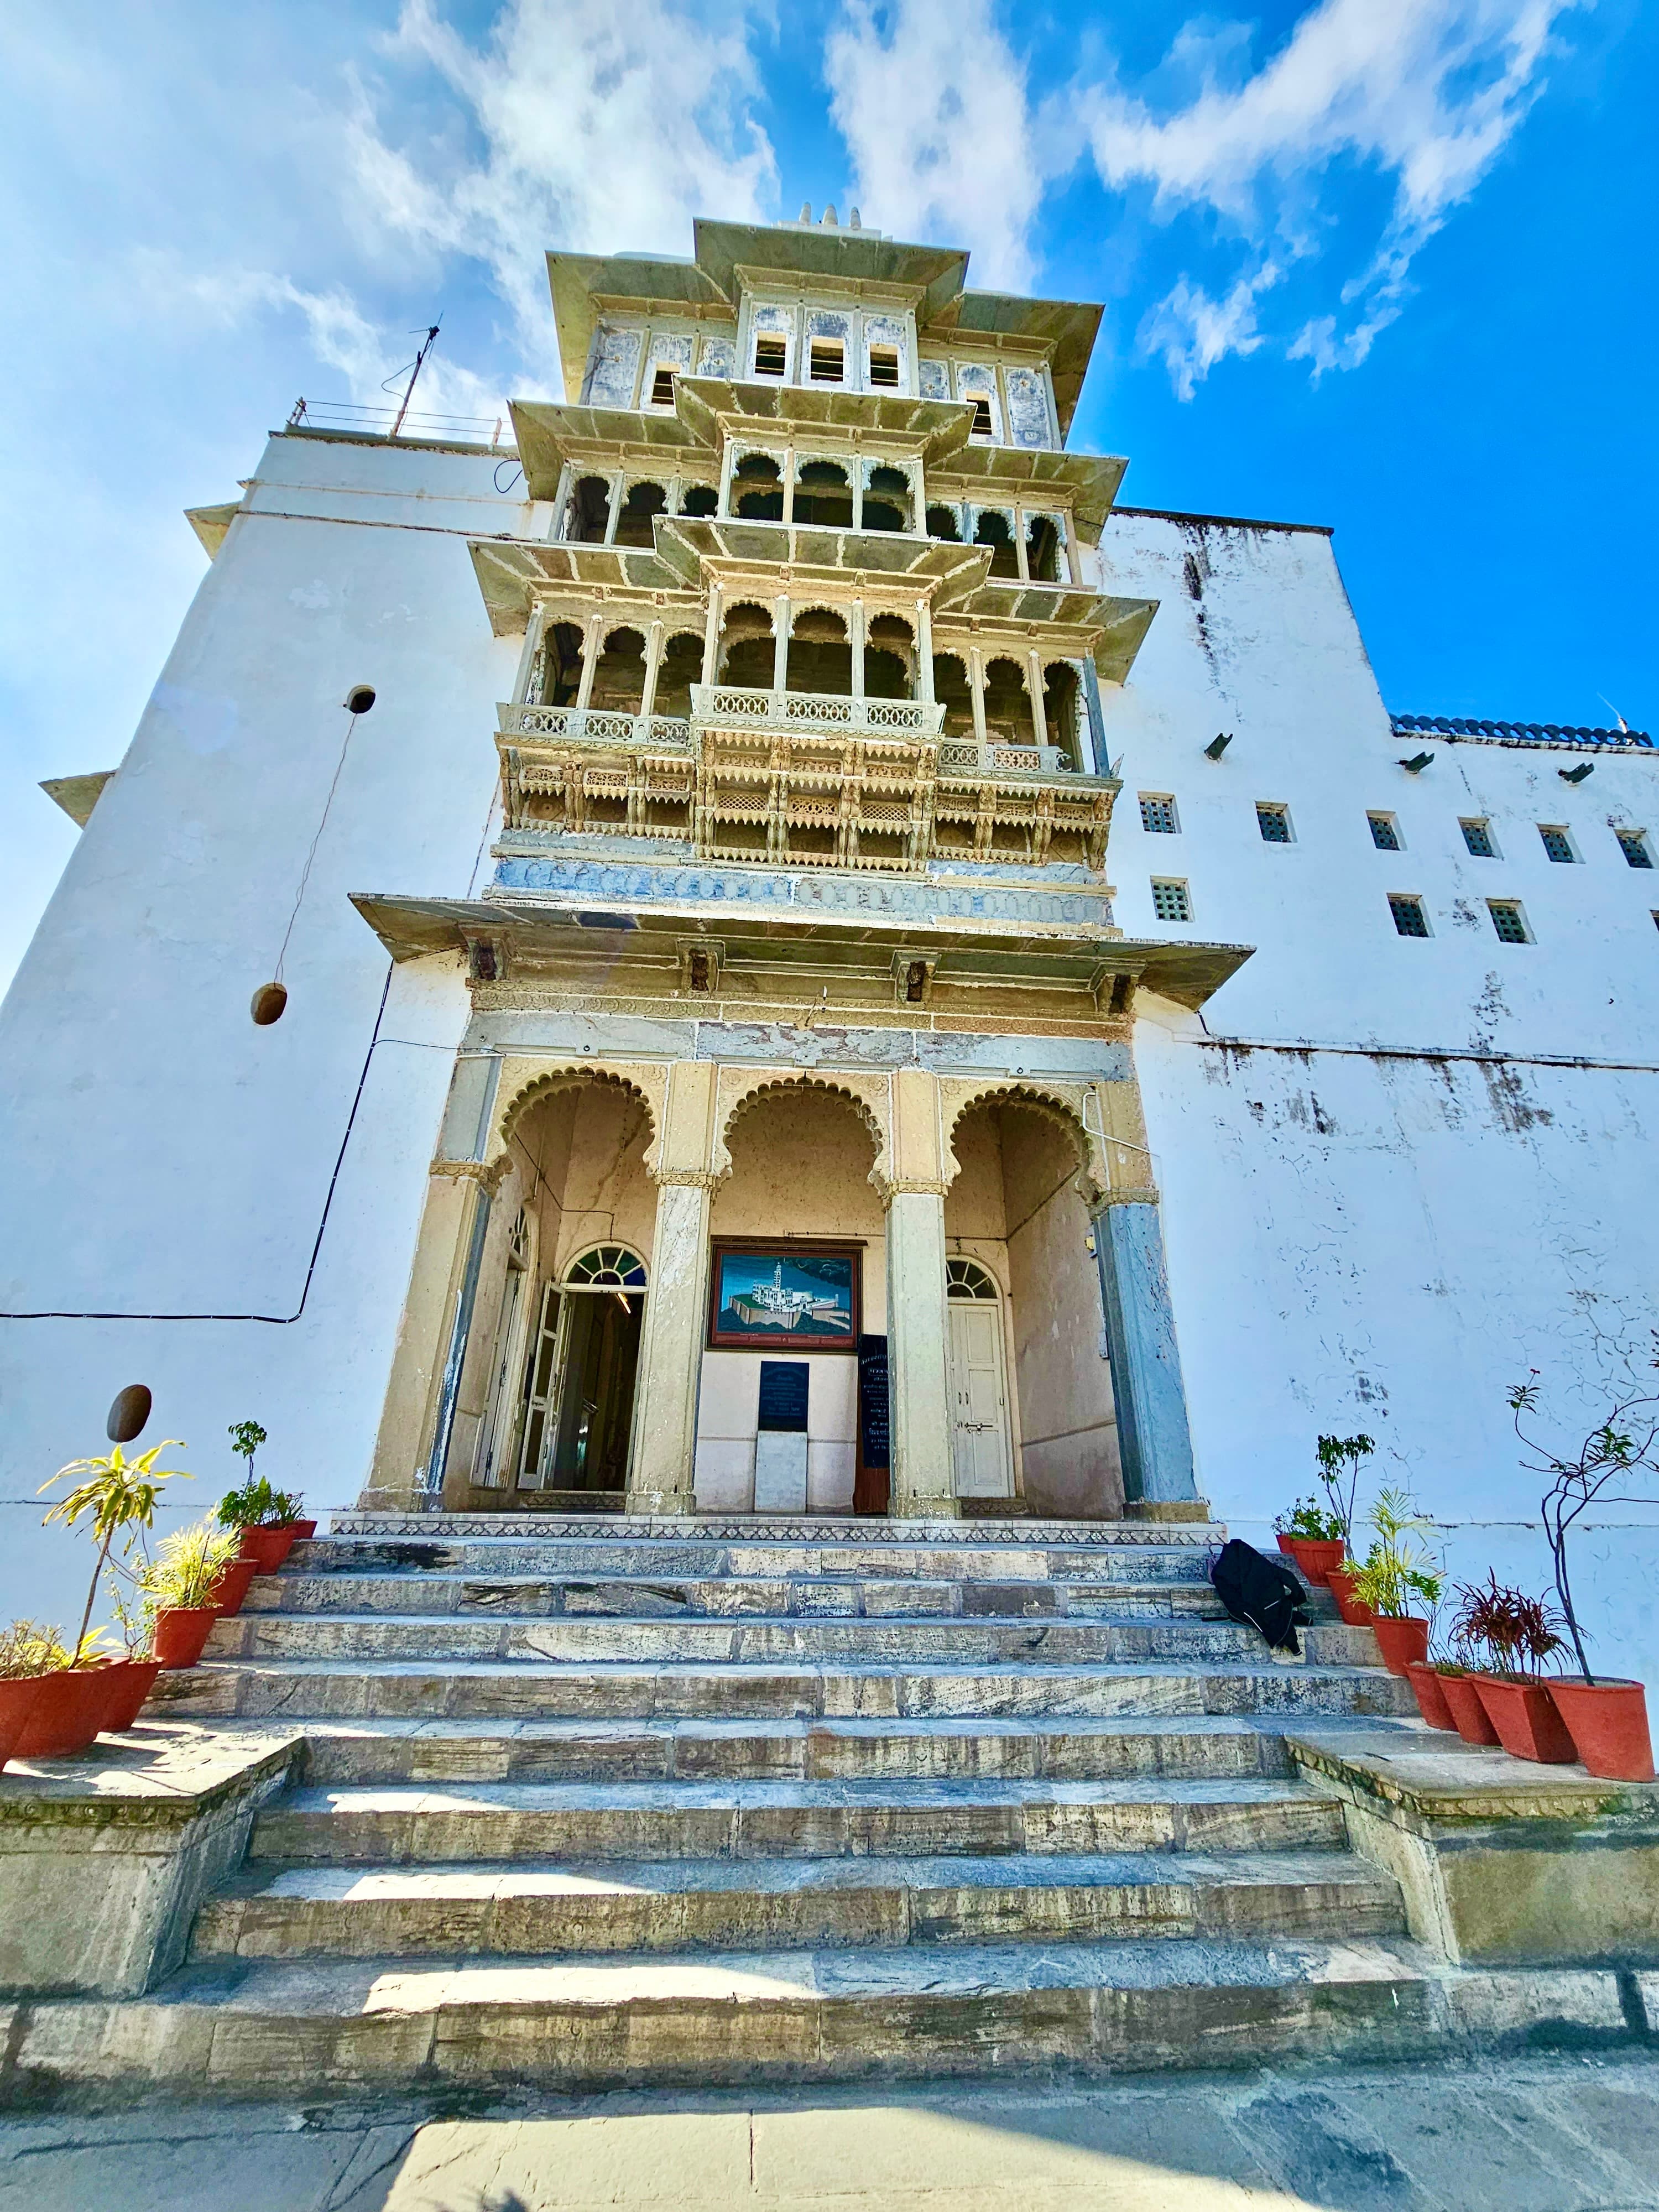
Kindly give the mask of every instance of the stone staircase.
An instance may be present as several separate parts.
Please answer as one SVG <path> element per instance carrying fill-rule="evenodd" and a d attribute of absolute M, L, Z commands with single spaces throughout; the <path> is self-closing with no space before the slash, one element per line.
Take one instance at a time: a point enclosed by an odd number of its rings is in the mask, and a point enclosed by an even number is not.
<path fill-rule="evenodd" d="M 1408 1691 L 1380 1669 L 1370 1634 L 1341 1626 L 1322 1593 L 1304 1665 L 1283 1666 L 1221 1611 L 1205 1578 L 1211 1529 L 1091 1524 L 564 1521 L 350 1516 L 261 1583 L 194 1673 L 171 1678 L 168 1712 L 304 1736 L 296 1781 L 258 1816 L 246 1863 L 202 1905 L 185 1965 L 141 1999 L 64 2002 L 60 2041 L 83 2050 L 82 2072 L 179 2090 L 305 2094 L 514 2081 L 559 2087 L 961 2073 L 1016 2065 L 1141 2069 L 1320 2055 L 1386 2056 L 1473 2033 L 1510 1997 L 1407 1942 L 1397 1884 L 1347 1850 L 1340 1802 L 1295 1778 L 1282 1735 L 1299 1724 L 1376 1726 L 1411 1710 Z"/>

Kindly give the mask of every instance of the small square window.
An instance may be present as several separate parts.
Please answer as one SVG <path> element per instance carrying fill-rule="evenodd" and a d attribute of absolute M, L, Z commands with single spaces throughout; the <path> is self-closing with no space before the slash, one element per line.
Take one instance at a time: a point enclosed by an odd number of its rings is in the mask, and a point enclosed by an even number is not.
<path fill-rule="evenodd" d="M 1179 834 L 1179 823 L 1173 796 L 1142 793 L 1139 798 L 1142 829 L 1146 832 L 1164 834 Z"/>
<path fill-rule="evenodd" d="M 1651 870 L 1654 865 L 1645 833 L 1640 830 L 1620 830 L 1616 834 L 1620 849 L 1629 867 Z"/>
<path fill-rule="evenodd" d="M 1389 900 L 1389 908 L 1397 933 L 1403 937 L 1426 939 L 1431 933 L 1422 899 L 1413 895 L 1390 895 Z"/>
<path fill-rule="evenodd" d="M 975 438 L 989 439 L 994 434 L 990 404 L 988 397 L 975 397 L 971 402 L 973 410 L 970 435 Z"/>
<path fill-rule="evenodd" d="M 1476 857 L 1498 857 L 1491 833 L 1489 822 L 1484 818 L 1467 818 L 1461 820 L 1460 824 L 1467 850 L 1470 855 Z"/>
<path fill-rule="evenodd" d="M 810 348 L 809 370 L 811 381 L 841 383 L 843 380 L 843 349 L 840 341 L 813 339 Z"/>
<path fill-rule="evenodd" d="M 654 406 L 673 405 L 675 374 L 672 368 L 659 368 L 654 371 L 649 403 Z"/>
<path fill-rule="evenodd" d="M 1488 901 L 1495 932 L 1499 939 L 1506 943 L 1522 944 L 1532 942 L 1521 905 L 1517 901 Z"/>
<path fill-rule="evenodd" d="M 1288 810 L 1284 805 L 1258 802 L 1255 810 L 1262 842 L 1286 845 L 1292 841 Z"/>
<path fill-rule="evenodd" d="M 900 383 L 898 351 L 896 348 L 872 346 L 869 356 L 869 383 L 873 388 L 896 388 Z"/>
<path fill-rule="evenodd" d="M 1380 850 L 1395 852 L 1402 849 L 1395 818 L 1389 814 L 1372 812 L 1366 817 L 1374 846 Z"/>
<path fill-rule="evenodd" d="M 1547 858 L 1554 863 L 1572 863 L 1577 859 L 1567 831 L 1563 826 L 1540 824 L 1539 831 Z"/>
<path fill-rule="evenodd" d="M 755 338 L 754 370 L 757 375 L 782 377 L 786 374 L 787 360 L 787 347 L 785 339 L 780 336 L 760 334 Z"/>
<path fill-rule="evenodd" d="M 1172 922 L 1189 922 L 1192 917 L 1188 886 L 1184 881 L 1153 878 L 1151 883 L 1155 915 L 1159 921 Z"/>

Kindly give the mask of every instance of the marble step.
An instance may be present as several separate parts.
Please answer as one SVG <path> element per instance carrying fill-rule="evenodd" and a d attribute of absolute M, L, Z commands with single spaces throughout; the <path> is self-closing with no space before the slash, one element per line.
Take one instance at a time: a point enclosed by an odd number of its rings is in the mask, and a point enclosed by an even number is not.
<path fill-rule="evenodd" d="M 599 1617 L 633 1620 L 735 1617 L 908 1619 L 1227 1620 L 1225 1610 L 1206 1582 L 1077 1583 L 1050 1580 L 971 1581 L 723 1576 L 672 1579 L 659 1576 L 403 1572 L 314 1572 L 307 1570 L 256 1578 L 243 1603 L 243 1614 L 462 1615 L 523 1619 Z M 1335 1619 L 1328 1594 L 1321 1593 L 1324 1617 Z"/>
<path fill-rule="evenodd" d="M 621 1620 L 602 1616 L 522 1620 L 453 1615 L 303 1614 L 264 1613 L 221 1620 L 213 1629 L 207 1650 L 216 1658 L 515 1660 L 581 1665 L 598 1662 L 752 1664 L 833 1662 L 945 1664 L 1117 1664 L 1144 1661 L 1202 1665 L 1262 1658 L 1267 1648 L 1256 1630 L 1230 1620 L 1061 1621 L 954 1619 L 890 1620 L 776 1619 Z M 1309 1627 L 1302 1640 L 1312 1663 L 1376 1667 L 1380 1662 L 1372 1632 L 1328 1622 Z"/>
<path fill-rule="evenodd" d="M 1220 1778 L 1241 1775 L 1286 1778 L 1291 1771 L 1280 1736 L 1243 1720 L 1046 1721 L 980 1719 L 912 1722 L 567 1721 L 482 1722 L 398 1720 L 324 1723 L 307 1729 L 305 1778 L 313 1784 L 414 1782 L 772 1779 L 854 1780 Z"/>
<path fill-rule="evenodd" d="M 801 1858 L 1024 1853 L 1340 1849 L 1346 1837 L 1340 1802 L 1291 1782 L 1241 1778 L 1224 1781 L 958 1782 L 779 1782 L 424 1784 L 296 1789 L 261 1813 L 253 1826 L 248 1858 L 381 1865 L 537 1858 Z"/>
<path fill-rule="evenodd" d="M 1517 2045 L 1577 2047 L 1633 2041 L 1615 1972 L 1449 1968 L 1407 1940 L 1368 1937 L 1345 1942 L 1189 1940 L 1008 1945 L 949 1944 L 623 1959 L 252 1961 L 222 1960 L 185 1966 L 143 1999 L 46 1999 L 1 2011 L 0 2099 L 125 2106 L 140 2097 L 325 2098 L 345 2094 L 469 2091 L 521 2084 L 543 2092 L 622 2086 L 708 2087 L 1074 2069 L 1113 2073 L 1306 2061 L 1414 2059 Z"/>
<path fill-rule="evenodd" d="M 1395 1716 L 1416 1712 L 1409 1684 L 1380 1670 L 1241 1661 L 1231 1666 L 1024 1664 L 907 1667 L 870 1662 L 819 1666 L 718 1665 L 334 1659 L 211 1662 L 159 1680 L 155 1703 L 192 1718 L 334 1718 L 374 1717 L 536 1719 L 1005 1717 L 1052 1716 Z"/>
<path fill-rule="evenodd" d="M 289 1958 L 627 1953 L 942 1942 L 1072 1942 L 1154 1937 L 1388 1935 L 1405 1932 L 1396 1883 L 1343 1850 L 1238 1854 L 1020 1855 L 960 1857 L 514 1863 L 362 1869 L 308 1865 L 248 1874 L 205 1903 L 195 1925 L 191 1957 Z"/>
<path fill-rule="evenodd" d="M 494 1534 L 471 1536 L 423 1534 L 397 1538 L 321 1537 L 295 1547 L 289 1556 L 290 1569 L 312 1575 L 429 1571 L 466 1576 L 726 1577 L 981 1582 L 1184 1582 L 1207 1587 L 1208 1545 L 1141 1541 L 1083 1546 L 1034 1543 L 998 1534 L 994 1540 L 913 1543 L 883 1541 L 815 1543 L 779 1540 L 735 1542 L 684 1537 L 578 1538 L 526 1531 L 520 1522 L 496 1522 Z"/>

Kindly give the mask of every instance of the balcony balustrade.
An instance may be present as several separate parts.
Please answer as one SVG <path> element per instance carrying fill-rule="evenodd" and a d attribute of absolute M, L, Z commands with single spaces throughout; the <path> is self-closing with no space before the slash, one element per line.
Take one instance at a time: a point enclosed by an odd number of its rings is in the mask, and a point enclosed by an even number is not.
<path fill-rule="evenodd" d="M 738 687 L 697 685 L 691 688 L 692 720 L 704 726 L 795 730 L 875 737 L 893 736 L 910 740 L 937 738 L 943 725 L 944 706 L 918 701 L 865 696 L 825 695 Z"/>
<path fill-rule="evenodd" d="M 691 744 L 691 725 L 684 718 L 643 715 L 589 707 L 500 704 L 498 708 L 498 728 L 502 736 L 532 740 L 659 751 L 690 751 Z"/>

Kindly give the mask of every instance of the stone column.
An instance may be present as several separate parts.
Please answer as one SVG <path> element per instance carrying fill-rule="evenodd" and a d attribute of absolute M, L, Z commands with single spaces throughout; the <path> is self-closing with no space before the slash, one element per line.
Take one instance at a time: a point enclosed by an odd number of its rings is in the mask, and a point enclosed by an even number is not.
<path fill-rule="evenodd" d="M 942 1121 L 937 1079 L 922 1069 L 902 1069 L 892 1078 L 890 1155 L 885 1185 L 889 1363 L 892 1462 L 889 1514 L 894 1518 L 958 1518 L 961 1511 L 954 1492 L 949 1389 Z"/>
<path fill-rule="evenodd" d="M 1091 773 L 1105 776 L 1109 772 L 1102 704 L 1100 697 L 1097 666 L 1091 655 L 1081 663 L 1082 684 L 1086 713 Z"/>
<path fill-rule="evenodd" d="M 1150 1521 L 1208 1521 L 1211 1510 L 1197 1491 L 1184 1389 L 1166 1273 L 1158 1191 L 1152 1183 L 1136 1083 L 1132 1079 L 1094 1087 L 1101 1104 L 1109 1186 L 1093 1213 L 1092 1225 L 1109 1352 L 1127 1517 Z"/>
<path fill-rule="evenodd" d="M 777 693 L 787 690 L 787 669 L 791 617 L 791 603 L 787 595 L 781 595 L 774 601 L 775 656 L 773 688 Z"/>
<path fill-rule="evenodd" d="M 581 670 L 577 696 L 574 705 L 577 711 L 585 711 L 589 705 L 598 662 L 602 652 L 605 617 L 602 612 L 590 615 L 585 626 Z"/>
<path fill-rule="evenodd" d="M 640 708 L 641 718 L 647 723 L 654 710 L 655 697 L 665 633 L 665 623 L 659 619 L 650 623 L 647 635 L 645 678 Z"/>
<path fill-rule="evenodd" d="M 917 603 L 916 649 L 917 653 L 917 698 L 928 705 L 935 703 L 933 647 L 930 606 L 926 600 Z"/>
<path fill-rule="evenodd" d="M 720 1179 L 711 1165 L 717 1068 L 710 1062 L 677 1062 L 672 1069 L 664 1121 L 649 1170 L 658 1195 L 635 1391 L 626 1504 L 629 1514 L 687 1515 L 695 1511 L 694 1469 L 697 1407 L 708 1297 L 709 1223 L 713 1189 Z"/>
<path fill-rule="evenodd" d="M 717 582 L 710 586 L 701 683 L 706 687 L 714 685 L 718 679 L 719 644 L 722 621 L 723 596 L 720 586 Z"/>
<path fill-rule="evenodd" d="M 848 626 L 851 671 L 850 675 L 850 692 L 854 698 L 863 698 L 865 691 L 866 612 L 862 599 L 853 602 Z"/>
<path fill-rule="evenodd" d="M 1043 693 L 1043 672 L 1042 655 L 1034 648 L 1027 653 L 1027 670 L 1035 741 L 1040 748 L 1049 744 Z"/>
<path fill-rule="evenodd" d="M 983 653 L 978 646 L 970 646 L 968 651 L 969 672 L 975 742 L 982 748 L 987 743 L 987 727 L 985 716 Z"/>

